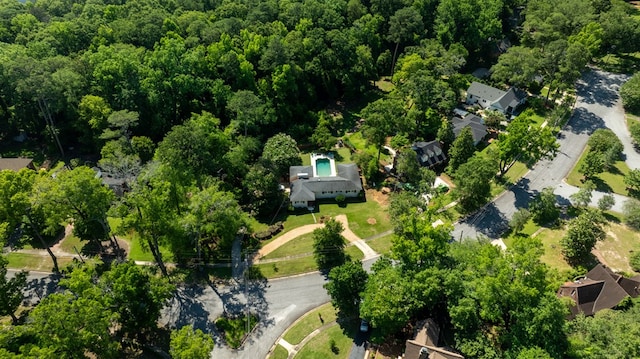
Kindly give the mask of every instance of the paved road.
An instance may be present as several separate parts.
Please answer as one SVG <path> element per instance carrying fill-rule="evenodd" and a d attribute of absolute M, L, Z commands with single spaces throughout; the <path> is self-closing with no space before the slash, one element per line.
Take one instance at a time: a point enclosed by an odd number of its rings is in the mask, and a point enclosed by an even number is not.
<path fill-rule="evenodd" d="M 556 157 L 551 160 L 540 161 L 532 170 L 515 185 L 479 211 L 456 224 L 452 236 L 457 240 L 464 238 L 476 238 L 480 236 L 486 236 L 492 239 L 498 238 L 508 227 L 508 222 L 515 211 L 520 208 L 526 208 L 530 199 L 545 187 L 558 187 L 579 158 L 586 145 L 589 135 L 596 129 L 611 125 L 617 133 L 627 130 L 619 125 L 621 119 L 624 125 L 624 114 L 618 94 L 619 87 L 626 80 L 627 76 L 610 74 L 599 71 L 590 71 L 584 75 L 582 80 L 577 83 L 577 93 L 578 97 L 573 115 L 559 136 L 560 149 Z M 637 154 L 627 149 L 625 144 L 625 154 L 628 159 L 634 159 Z M 561 201 L 568 201 L 560 193 L 556 193 Z M 624 141 L 624 135 L 620 139 Z M 636 167 L 640 165 L 638 160 Z"/>
<path fill-rule="evenodd" d="M 264 358 L 273 344 L 286 328 L 304 313 L 331 300 L 322 285 L 327 281 L 318 272 L 291 278 L 262 281 L 252 281 L 246 289 L 243 283 L 229 285 L 213 284 L 179 289 L 177 294 L 170 302 L 163 314 L 162 323 L 169 323 L 177 328 L 187 324 L 192 324 L 196 327 L 213 333 L 216 344 L 211 356 L 218 358 L 245 358 L 249 359 Z M 220 336 L 212 322 L 224 313 L 242 313 L 246 308 L 246 293 L 250 299 L 250 311 L 258 314 L 261 320 L 241 350 L 233 350 L 222 344 Z"/>

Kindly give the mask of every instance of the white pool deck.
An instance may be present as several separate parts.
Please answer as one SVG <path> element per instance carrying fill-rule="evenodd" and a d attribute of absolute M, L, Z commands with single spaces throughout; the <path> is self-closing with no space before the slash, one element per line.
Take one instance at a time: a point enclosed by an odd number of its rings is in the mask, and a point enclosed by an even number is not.
<path fill-rule="evenodd" d="M 316 177 L 322 177 L 318 175 L 317 168 L 316 164 L 317 166 L 316 160 L 321 159 L 328 159 L 330 163 L 330 168 L 331 172 L 330 176 L 334 177 L 337 176 L 336 169 L 335 158 L 334 160 L 333 154 L 311 153 L 310 156 L 311 161 L 311 165 L 313 169 L 313 176 Z"/>

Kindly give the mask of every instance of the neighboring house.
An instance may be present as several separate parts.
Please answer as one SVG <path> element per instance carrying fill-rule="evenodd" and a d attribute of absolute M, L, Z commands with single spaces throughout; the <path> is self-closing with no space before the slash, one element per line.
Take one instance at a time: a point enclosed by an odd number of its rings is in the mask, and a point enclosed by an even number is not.
<path fill-rule="evenodd" d="M 465 359 L 462 355 L 456 353 L 449 349 L 442 347 L 438 347 L 439 333 L 439 328 L 433 319 L 430 318 L 417 324 L 417 330 L 414 339 L 407 340 L 405 346 L 404 359 Z"/>
<path fill-rule="evenodd" d="M 33 160 L 29 158 L 0 158 L 0 170 L 7 170 L 18 171 L 24 168 L 35 170 L 35 166 L 33 164 Z"/>
<path fill-rule="evenodd" d="M 417 154 L 418 160 L 421 166 L 433 167 L 446 161 L 446 156 L 443 151 L 438 141 L 431 141 L 429 142 L 415 142 L 411 147 Z"/>
<path fill-rule="evenodd" d="M 507 92 L 478 82 L 473 82 L 467 90 L 466 104 L 471 105 L 478 104 L 485 109 L 496 110 L 506 115 L 511 115 L 515 114 L 517 108 L 525 103 L 527 97 L 526 93 L 514 88 L 510 88 Z"/>
<path fill-rule="evenodd" d="M 640 275 L 632 278 L 627 278 L 615 273 L 601 264 L 599 264 L 588 272 L 585 277 L 572 282 L 568 282 L 561 286 L 557 294 L 560 297 L 568 297 L 576 304 L 571 307 L 571 313 L 568 319 L 572 319 L 579 313 L 589 316 L 603 309 L 610 309 L 616 307 L 626 296 L 637 297 L 640 293 Z"/>
<path fill-rule="evenodd" d="M 314 207 L 317 199 L 324 199 L 335 198 L 341 194 L 347 197 L 356 197 L 362 192 L 363 188 L 358 167 L 354 164 L 336 164 L 331 155 L 311 154 L 311 161 L 312 165 L 306 166 L 294 166 L 290 167 L 290 201 L 293 206 L 299 208 L 310 207 Z"/>
<path fill-rule="evenodd" d="M 458 137 L 463 128 L 467 127 L 467 126 L 471 128 L 472 136 L 473 134 L 474 145 L 476 145 L 483 140 L 488 133 L 487 129 L 482 118 L 476 115 L 472 114 L 468 114 L 463 117 L 454 116 L 451 121 L 453 125 L 453 131 L 456 137 Z"/>

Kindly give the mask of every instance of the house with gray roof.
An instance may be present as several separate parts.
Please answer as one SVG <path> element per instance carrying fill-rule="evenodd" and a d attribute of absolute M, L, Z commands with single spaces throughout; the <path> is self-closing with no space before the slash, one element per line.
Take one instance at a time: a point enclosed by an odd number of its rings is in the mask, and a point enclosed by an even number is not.
<path fill-rule="evenodd" d="M 525 103 L 527 96 L 525 92 L 511 87 L 507 92 L 478 82 L 473 82 L 467 90 L 466 103 L 469 105 L 477 104 L 486 109 L 496 110 L 506 115 L 511 115 L 515 114 L 517 108 Z"/>
<path fill-rule="evenodd" d="M 323 154 L 311 154 L 311 165 L 307 166 L 291 166 L 289 178 L 290 186 L 290 201 L 293 207 L 299 208 L 314 207 L 318 199 L 330 199 L 342 195 L 348 198 L 355 198 L 362 192 L 363 188 L 359 170 L 356 164 L 336 164 L 332 156 Z"/>
<path fill-rule="evenodd" d="M 453 131 L 457 139 L 462 130 L 466 127 L 470 127 L 473 136 L 474 146 L 481 142 L 488 133 L 487 129 L 482 118 L 476 115 L 468 113 L 463 117 L 454 116 L 451 121 L 453 126 Z"/>

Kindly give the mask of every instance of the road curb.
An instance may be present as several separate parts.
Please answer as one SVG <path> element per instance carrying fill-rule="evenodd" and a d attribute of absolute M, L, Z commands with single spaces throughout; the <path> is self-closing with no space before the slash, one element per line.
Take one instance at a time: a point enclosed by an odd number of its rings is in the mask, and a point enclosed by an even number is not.
<path fill-rule="evenodd" d="M 265 359 L 268 359 L 275 349 L 279 344 L 280 340 L 283 339 L 290 329 L 298 323 L 312 312 L 319 308 L 319 307 L 328 303 L 330 303 L 330 301 L 328 301 L 317 306 L 304 313 L 299 317 L 285 329 L 282 334 L 278 337 L 274 343 L 270 348 L 266 356 L 265 355 Z M 286 278 L 292 278 L 290 277 L 283 277 Z M 299 343 L 295 345 L 294 346 L 301 344 Z M 304 342 L 304 337 L 303 340 Z"/>

